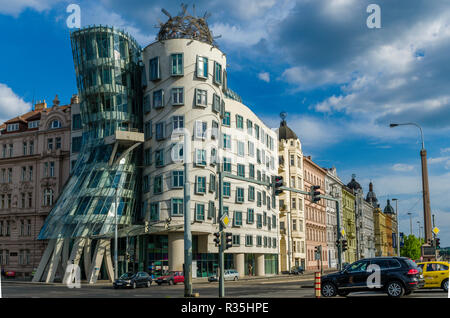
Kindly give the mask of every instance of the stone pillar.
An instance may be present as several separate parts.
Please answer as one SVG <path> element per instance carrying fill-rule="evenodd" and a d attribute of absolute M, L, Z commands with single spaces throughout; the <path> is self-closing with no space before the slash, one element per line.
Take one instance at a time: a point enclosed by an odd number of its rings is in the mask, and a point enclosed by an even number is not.
<path fill-rule="evenodd" d="M 184 255 L 184 234 L 185 233 L 181 232 L 168 233 L 169 265 L 169 270 L 179 271 L 183 271 Z"/>
<path fill-rule="evenodd" d="M 243 253 L 233 254 L 234 258 L 234 262 L 237 272 L 238 270 L 239 276 L 239 277 L 243 277 L 245 274 L 245 266 L 244 255 Z"/>
<path fill-rule="evenodd" d="M 265 276 L 265 269 L 264 254 L 255 254 L 256 262 L 256 276 Z"/>

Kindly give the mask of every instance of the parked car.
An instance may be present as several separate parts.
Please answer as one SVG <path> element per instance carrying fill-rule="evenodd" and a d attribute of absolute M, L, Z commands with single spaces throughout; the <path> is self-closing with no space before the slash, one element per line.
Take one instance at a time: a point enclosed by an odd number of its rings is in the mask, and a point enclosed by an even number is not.
<path fill-rule="evenodd" d="M 424 288 L 442 288 L 446 292 L 448 292 L 449 278 L 449 263 L 445 262 L 435 261 L 431 261 L 429 262 L 421 262 L 416 265 L 422 269 L 425 282 Z"/>
<path fill-rule="evenodd" d="M 128 287 L 135 288 L 140 286 L 144 286 L 149 287 L 152 283 L 152 279 L 150 275 L 148 273 L 144 272 L 139 272 L 135 273 L 130 272 L 126 273 L 125 273 L 116 280 L 114 281 L 113 286 L 116 289 L 122 287 Z"/>
<path fill-rule="evenodd" d="M 232 280 L 237 281 L 239 278 L 239 274 L 237 270 L 231 269 L 229 269 L 224 271 L 224 280 Z M 218 281 L 218 279 L 217 275 L 215 275 L 208 277 L 208 279 L 209 282 Z"/>
<path fill-rule="evenodd" d="M 160 285 L 164 283 L 166 283 L 170 285 L 174 285 L 178 283 L 184 283 L 184 276 L 183 272 L 179 271 L 171 271 L 165 275 L 161 276 L 156 279 L 157 284 Z"/>
<path fill-rule="evenodd" d="M 378 257 L 364 259 L 354 262 L 341 271 L 323 276 L 321 282 L 321 292 L 324 297 L 343 296 L 347 296 L 350 292 L 369 291 L 384 291 L 391 297 L 400 297 L 411 293 L 424 285 L 424 279 L 421 270 L 416 263 L 409 259 L 404 257 Z M 375 283 L 372 279 L 374 271 L 372 265 L 369 269 L 370 264 L 379 266 L 380 272 L 380 280 L 378 285 L 371 285 L 371 283 Z"/>
<path fill-rule="evenodd" d="M 296 266 L 298 267 L 293 266 L 289 274 L 298 275 L 302 275 L 304 274 L 304 270 L 302 266 Z"/>

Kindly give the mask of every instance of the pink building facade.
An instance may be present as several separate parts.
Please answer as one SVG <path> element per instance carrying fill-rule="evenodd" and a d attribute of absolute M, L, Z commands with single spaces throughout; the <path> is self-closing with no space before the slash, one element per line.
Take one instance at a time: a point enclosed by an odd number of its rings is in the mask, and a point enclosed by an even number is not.
<path fill-rule="evenodd" d="M 3 271 L 14 271 L 17 277 L 26 277 L 31 275 L 33 271 L 38 265 L 46 246 L 47 241 L 37 241 L 36 239 L 45 220 L 69 176 L 70 170 L 71 126 L 71 105 L 60 106 L 57 96 L 49 108 L 45 102 L 37 103 L 32 111 L 7 121 L 0 128 L 0 266 Z M 72 98 L 71 104 L 77 102 L 77 98 Z"/>

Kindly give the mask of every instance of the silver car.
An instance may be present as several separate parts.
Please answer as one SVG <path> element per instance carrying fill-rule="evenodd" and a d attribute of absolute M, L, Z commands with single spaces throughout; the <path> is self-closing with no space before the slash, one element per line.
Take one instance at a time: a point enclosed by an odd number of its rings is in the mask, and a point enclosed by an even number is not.
<path fill-rule="evenodd" d="M 232 280 L 236 281 L 239 279 L 239 275 L 238 271 L 231 269 L 224 271 L 224 280 Z M 209 282 L 213 282 L 218 281 L 218 279 L 217 275 L 212 275 L 214 276 L 210 276 L 208 279 Z"/>

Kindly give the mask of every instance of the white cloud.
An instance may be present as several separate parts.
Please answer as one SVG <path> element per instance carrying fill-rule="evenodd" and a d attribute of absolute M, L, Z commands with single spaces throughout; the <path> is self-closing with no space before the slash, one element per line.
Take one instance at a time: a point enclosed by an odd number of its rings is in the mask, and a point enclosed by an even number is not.
<path fill-rule="evenodd" d="M 41 12 L 50 9 L 53 5 L 59 2 L 64 2 L 60 0 L 12 0 L 14 1 L 8 0 L 0 0 L 0 14 L 11 15 L 17 18 L 24 10 L 29 8 Z"/>
<path fill-rule="evenodd" d="M 20 97 L 15 94 L 10 87 L 4 84 L 0 83 L 0 122 L 2 123 L 12 118 L 27 112 L 31 109 L 31 104 L 26 102 Z"/>
<path fill-rule="evenodd" d="M 259 79 L 268 83 L 270 82 L 270 74 L 267 72 L 260 72 L 258 75 L 258 77 Z"/>
<path fill-rule="evenodd" d="M 395 164 L 392 166 L 392 170 L 400 172 L 406 172 L 414 170 L 414 166 L 412 165 L 397 163 L 399 164 Z"/>

